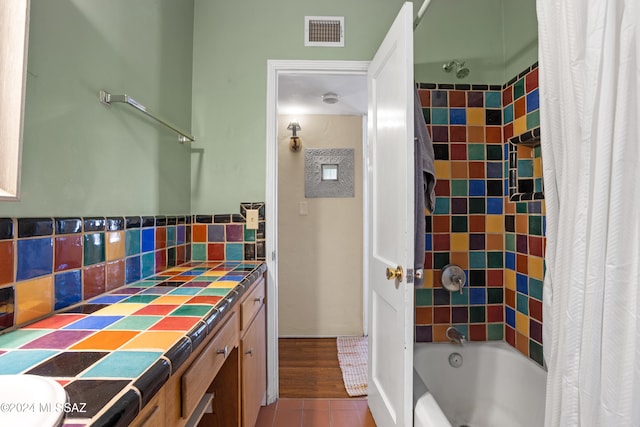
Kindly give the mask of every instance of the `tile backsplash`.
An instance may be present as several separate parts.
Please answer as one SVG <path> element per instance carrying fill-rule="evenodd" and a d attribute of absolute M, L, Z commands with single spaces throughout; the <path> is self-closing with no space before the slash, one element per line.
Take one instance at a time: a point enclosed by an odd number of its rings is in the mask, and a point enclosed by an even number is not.
<path fill-rule="evenodd" d="M 509 196 L 510 138 L 539 129 L 538 69 L 536 63 L 504 85 L 442 84 L 419 84 L 419 93 L 427 126 L 433 141 L 437 182 L 435 210 L 426 219 L 425 286 L 416 290 L 415 337 L 419 342 L 446 341 L 445 330 L 453 324 L 472 341 L 504 340 L 542 365 L 542 280 L 544 272 L 544 200 L 511 201 Z M 520 161 L 514 160 L 522 175 L 533 180 L 533 190 L 542 195 L 541 161 L 538 149 L 523 146 Z M 467 284 L 462 294 L 448 292 L 440 286 L 441 268 L 450 263 L 459 265 L 467 273 Z"/>
<path fill-rule="evenodd" d="M 230 260 L 264 260 L 264 203 L 242 203 L 239 214 L 207 215 L 42 218 L 0 218 L 0 330 L 27 323 L 127 284 L 152 276 L 168 268 L 193 260 L 211 261 Z M 259 213 L 259 230 L 247 230 L 245 222 L 245 209 L 257 209 Z"/>

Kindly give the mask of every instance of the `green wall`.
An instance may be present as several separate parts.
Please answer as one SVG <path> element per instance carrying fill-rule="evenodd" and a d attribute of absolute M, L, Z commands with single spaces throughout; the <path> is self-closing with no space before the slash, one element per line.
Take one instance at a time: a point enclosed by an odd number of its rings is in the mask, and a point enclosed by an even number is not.
<path fill-rule="evenodd" d="M 181 127 L 190 130 L 193 20 L 193 0 L 32 0 L 21 183 L 21 200 L 17 202 L 0 202 L 0 216 L 25 216 L 184 214 L 190 210 L 190 147 L 179 144 L 173 134 L 124 104 L 106 107 L 97 100 L 101 88 L 114 93 L 126 93 Z"/>
<path fill-rule="evenodd" d="M 241 201 L 263 201 L 265 196 L 266 130 L 266 88 L 268 59 L 370 60 L 402 5 L 402 0 L 287 0 L 250 1 L 195 0 L 194 48 L 193 131 L 198 140 L 198 150 L 192 154 L 192 213 L 220 213 L 237 212 Z M 341 48 L 304 47 L 304 16 L 345 16 L 345 46 Z"/>

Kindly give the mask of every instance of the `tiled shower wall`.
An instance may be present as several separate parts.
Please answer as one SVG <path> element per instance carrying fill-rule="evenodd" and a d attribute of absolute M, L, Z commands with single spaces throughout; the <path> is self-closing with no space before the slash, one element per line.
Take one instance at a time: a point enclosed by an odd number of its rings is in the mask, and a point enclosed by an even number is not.
<path fill-rule="evenodd" d="M 541 364 L 541 295 L 544 207 L 543 201 L 511 202 L 508 197 L 509 139 L 516 132 L 523 133 L 539 125 L 537 71 L 536 64 L 504 85 L 466 85 L 420 84 L 419 91 L 426 121 L 434 146 L 437 182 L 435 211 L 427 219 L 424 287 L 416 290 L 416 342 L 446 341 L 445 330 L 453 324 L 472 341 L 505 340 Z M 440 269 L 450 263 L 460 265 L 467 274 L 467 285 L 461 294 L 445 291 L 440 284 Z"/>
<path fill-rule="evenodd" d="M 226 260 L 235 261 L 264 259 L 264 203 L 242 203 L 240 214 L 212 215 L 50 218 L 0 218 L 0 330 L 30 322 L 54 311 L 61 310 L 119 287 L 154 275 L 159 272 L 191 260 L 214 261 Z M 245 224 L 245 209 L 259 209 L 259 230 L 247 230 Z"/>

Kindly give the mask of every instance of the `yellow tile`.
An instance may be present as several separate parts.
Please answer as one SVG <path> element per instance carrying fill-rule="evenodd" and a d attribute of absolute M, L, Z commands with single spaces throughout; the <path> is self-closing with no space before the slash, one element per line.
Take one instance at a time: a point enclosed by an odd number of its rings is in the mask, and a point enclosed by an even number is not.
<path fill-rule="evenodd" d="M 105 252 L 107 261 L 111 261 L 124 258 L 125 256 L 125 231 L 112 231 L 106 233 L 106 247 Z"/>
<path fill-rule="evenodd" d="M 534 169 L 533 170 L 534 177 L 542 177 L 543 174 L 542 169 L 542 159 L 540 158 L 535 158 L 533 162 Z"/>
<path fill-rule="evenodd" d="M 486 233 L 500 233 L 504 232 L 504 215 L 486 215 Z"/>
<path fill-rule="evenodd" d="M 467 109 L 467 125 L 485 125 L 486 120 L 485 115 L 485 108 L 476 108 L 472 107 Z"/>
<path fill-rule="evenodd" d="M 435 160 L 434 163 L 434 167 L 436 175 L 438 178 L 447 179 L 451 178 L 451 164 L 449 161 L 441 160 Z"/>
<path fill-rule="evenodd" d="M 147 304 L 139 303 L 116 303 L 103 308 L 95 312 L 94 314 L 99 315 L 128 315 L 132 314 L 141 309 L 147 306 Z"/>
<path fill-rule="evenodd" d="M 194 296 L 167 295 L 164 295 L 157 298 L 150 302 L 150 304 L 180 305 L 185 303 Z"/>
<path fill-rule="evenodd" d="M 213 276 L 217 277 L 225 275 L 228 272 L 222 271 L 215 271 L 211 270 L 201 274 L 204 276 Z"/>
<path fill-rule="evenodd" d="M 543 258 L 535 256 L 529 256 L 528 265 L 528 273 L 530 277 L 540 280 L 543 280 L 544 276 Z"/>
<path fill-rule="evenodd" d="M 138 335 L 122 347 L 120 349 L 139 350 L 168 350 L 185 335 L 183 332 L 175 331 L 146 331 Z"/>
<path fill-rule="evenodd" d="M 423 287 L 426 288 L 434 288 L 433 283 L 434 281 L 433 274 L 432 270 L 426 270 L 425 268 L 424 273 L 424 282 Z"/>
<path fill-rule="evenodd" d="M 469 251 L 469 237 L 468 233 L 453 233 L 450 238 L 451 242 L 450 241 L 451 247 L 451 251 Z"/>
<path fill-rule="evenodd" d="M 514 121 L 514 135 L 520 135 L 527 131 L 526 120 L 526 116 L 522 116 Z"/>
<path fill-rule="evenodd" d="M 515 270 L 505 269 L 505 287 L 508 289 L 516 290 L 516 274 Z"/>
<path fill-rule="evenodd" d="M 520 312 L 516 312 L 516 330 L 522 334 L 528 337 L 529 335 L 529 320 L 528 316 Z"/>
<path fill-rule="evenodd" d="M 168 275 L 179 274 L 185 271 L 187 271 L 191 269 L 190 267 L 174 267 L 164 272 Z"/>
<path fill-rule="evenodd" d="M 239 282 L 235 281 L 216 281 L 207 286 L 207 288 L 232 288 L 236 286 Z"/>
<path fill-rule="evenodd" d="M 54 291 L 52 275 L 39 278 L 15 283 L 15 324 L 21 324 L 46 315 L 53 311 Z"/>

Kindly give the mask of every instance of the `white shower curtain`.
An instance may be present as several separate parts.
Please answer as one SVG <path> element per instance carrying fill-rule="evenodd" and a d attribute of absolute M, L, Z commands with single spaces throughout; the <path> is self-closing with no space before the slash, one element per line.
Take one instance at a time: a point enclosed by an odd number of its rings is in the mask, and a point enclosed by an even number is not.
<path fill-rule="evenodd" d="M 544 286 L 544 351 L 548 372 L 545 427 L 593 426 L 640 426 L 640 149 L 639 145 L 640 25 L 640 2 L 636 0 L 538 0 L 541 137 L 547 221 L 546 276 Z"/>

